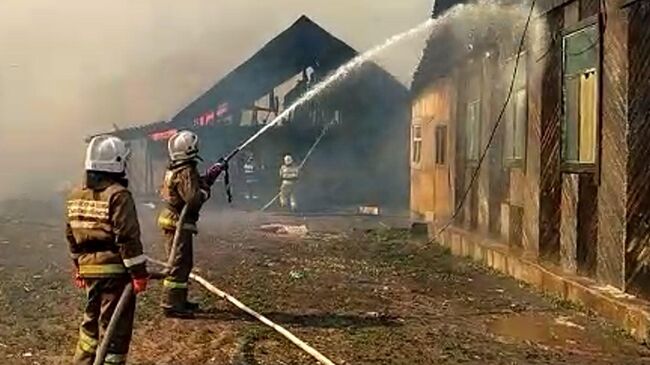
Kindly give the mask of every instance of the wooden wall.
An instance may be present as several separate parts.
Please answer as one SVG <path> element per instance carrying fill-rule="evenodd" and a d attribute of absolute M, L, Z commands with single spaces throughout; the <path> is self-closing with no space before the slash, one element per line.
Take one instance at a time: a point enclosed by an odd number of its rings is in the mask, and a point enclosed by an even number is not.
<path fill-rule="evenodd" d="M 536 21 L 546 23 L 543 32 L 529 36 L 525 61 L 527 72 L 528 114 L 525 157 L 520 167 L 504 167 L 502 158 L 503 130 L 498 129 L 475 184 L 470 188 L 456 224 L 483 234 L 495 236 L 530 255 L 574 273 L 591 277 L 604 284 L 650 297 L 650 142 L 650 6 L 650 2 L 643 0 L 540 0 Z M 479 147 L 481 152 L 499 115 L 507 91 L 503 89 L 504 59 L 513 55 L 513 47 L 501 45 L 468 53 L 446 74 L 456 95 L 449 99 L 453 110 L 449 125 L 450 136 L 452 197 L 459 203 L 477 167 L 476 161 L 467 158 L 466 122 L 468 102 L 480 98 L 481 125 Z M 563 37 L 568 30 L 595 21 L 600 31 L 598 49 L 600 54 L 596 163 L 588 168 L 564 166 L 561 157 L 563 113 Z M 412 198 L 412 206 L 424 211 L 420 203 L 427 199 L 416 194 Z M 434 189 L 418 187 L 420 193 L 438 199 Z M 412 177 L 418 186 L 427 172 L 419 171 Z M 435 201 L 427 209 L 434 209 Z M 425 179 L 435 179 L 432 174 Z"/>

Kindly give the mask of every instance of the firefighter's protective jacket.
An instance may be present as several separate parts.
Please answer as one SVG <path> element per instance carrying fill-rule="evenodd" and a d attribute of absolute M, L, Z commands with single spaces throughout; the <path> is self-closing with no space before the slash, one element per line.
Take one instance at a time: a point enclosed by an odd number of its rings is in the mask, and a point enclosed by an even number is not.
<path fill-rule="evenodd" d="M 298 179 L 299 175 L 299 170 L 298 166 L 296 166 L 292 164 L 293 165 L 282 165 L 280 169 L 280 176 L 282 180 L 287 181 L 294 181 Z"/>
<path fill-rule="evenodd" d="M 158 224 L 161 229 L 166 230 L 175 230 L 178 219 L 183 208 L 187 205 L 187 210 L 183 229 L 197 232 L 196 222 L 199 220 L 199 212 L 203 204 L 209 197 L 209 188 L 203 181 L 199 174 L 196 160 L 190 160 L 171 164 L 166 172 L 161 190 L 161 196 L 165 205 L 158 218 Z"/>
<path fill-rule="evenodd" d="M 140 238 L 140 229 L 135 204 L 131 194 L 122 184 L 111 180 L 102 180 L 90 188 L 87 184 L 72 191 L 67 202 L 66 227 L 66 235 L 71 256 L 78 268 L 80 276 L 86 278 L 96 278 L 119 277 L 129 274 L 134 278 L 147 277 L 146 260 Z"/>

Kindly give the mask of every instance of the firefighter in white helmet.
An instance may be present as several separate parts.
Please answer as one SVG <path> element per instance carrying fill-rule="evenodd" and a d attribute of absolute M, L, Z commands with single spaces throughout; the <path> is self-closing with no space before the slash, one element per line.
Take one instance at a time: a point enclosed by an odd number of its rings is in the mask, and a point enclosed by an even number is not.
<path fill-rule="evenodd" d="M 199 305 L 188 301 L 188 281 L 193 265 L 193 235 L 198 233 L 196 224 L 199 218 L 199 212 L 203 204 L 210 196 L 210 188 L 201 177 L 198 170 L 199 139 L 195 133 L 188 131 L 179 131 L 168 140 L 168 150 L 170 161 L 161 190 L 161 196 L 165 206 L 158 217 L 158 225 L 162 230 L 168 255 L 173 255 L 172 266 L 163 282 L 164 292 L 162 306 L 167 317 L 192 318 Z M 177 247 L 174 253 L 170 252 L 172 247 L 177 224 L 181 211 L 187 205 L 186 216 L 180 234 Z"/>
<path fill-rule="evenodd" d="M 288 205 L 292 211 L 296 211 L 297 207 L 297 203 L 295 195 L 295 185 L 299 176 L 299 168 L 295 163 L 291 155 L 288 154 L 284 156 L 283 163 L 279 172 L 281 180 L 280 193 L 280 204 L 282 208 L 287 208 Z"/>
<path fill-rule="evenodd" d="M 146 290 L 148 278 L 146 262 L 140 238 L 140 230 L 135 203 L 127 187 L 126 166 L 129 151 L 122 139 L 112 136 L 97 136 L 92 139 L 87 149 L 85 162 L 86 178 L 83 185 L 73 189 L 67 200 L 66 236 L 75 270 L 75 286 L 86 289 L 87 299 L 73 363 L 77 365 L 92 365 L 100 338 L 104 333 L 124 289 L 130 281 L 136 294 Z M 131 338 L 135 308 L 135 298 L 133 296 L 119 319 L 105 359 L 105 364 L 125 364 Z"/>

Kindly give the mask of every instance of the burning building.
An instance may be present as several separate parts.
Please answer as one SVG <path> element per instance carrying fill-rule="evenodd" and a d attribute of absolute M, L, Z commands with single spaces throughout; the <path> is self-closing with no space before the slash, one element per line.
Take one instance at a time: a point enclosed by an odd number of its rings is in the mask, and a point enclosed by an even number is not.
<path fill-rule="evenodd" d="M 244 151 L 231 165 L 234 193 L 249 198 L 255 196 L 262 205 L 274 196 L 279 185 L 278 170 L 283 156 L 290 152 L 299 162 L 326 125 L 329 130 L 306 165 L 298 187 L 302 207 L 306 209 L 341 209 L 363 204 L 379 205 L 406 211 L 408 202 L 408 170 L 404 162 L 408 160 L 408 129 L 409 121 L 408 90 L 392 76 L 375 64 L 369 63 L 348 78 L 299 108 Z M 358 54 L 355 50 L 323 29 L 304 15 L 287 29 L 269 42 L 250 58 L 219 81 L 209 90 L 185 107 L 169 121 L 115 131 L 117 135 L 129 141 L 133 153 L 129 171 L 135 193 L 142 195 L 153 195 L 161 182 L 167 160 L 166 141 L 176 130 L 187 129 L 195 131 L 201 138 L 201 155 L 209 162 L 227 154 L 241 142 L 274 118 L 322 78 Z M 254 164 L 257 182 L 254 194 L 247 193 L 244 165 L 248 168 Z"/>
<path fill-rule="evenodd" d="M 650 29 L 650 2 L 639 0 L 586 0 L 564 1 L 538 0 L 535 14 L 521 53 L 519 45 L 525 19 L 502 30 L 495 26 L 458 37 L 451 24 L 432 35 L 414 77 L 412 89 L 411 158 L 411 211 L 414 218 L 428 221 L 439 228 L 453 220 L 452 227 L 441 236 L 443 241 L 482 241 L 504 246 L 506 252 L 519 252 L 565 274 L 582 276 L 598 285 L 645 296 L 650 296 L 650 170 L 648 163 L 648 140 L 650 136 Z M 461 1 L 437 1 L 444 7 Z"/>

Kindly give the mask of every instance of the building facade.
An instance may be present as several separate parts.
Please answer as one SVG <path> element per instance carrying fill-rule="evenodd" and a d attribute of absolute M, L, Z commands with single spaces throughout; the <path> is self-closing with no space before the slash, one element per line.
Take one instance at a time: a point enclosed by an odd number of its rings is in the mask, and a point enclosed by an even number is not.
<path fill-rule="evenodd" d="M 411 152 L 411 213 L 414 218 L 431 222 L 438 228 L 450 222 L 458 230 L 495 239 L 513 251 L 565 272 L 589 278 L 604 286 L 646 297 L 650 296 L 650 142 L 650 12 L 650 0 L 538 0 L 534 17 L 520 53 L 519 42 L 523 28 L 523 21 L 497 29 L 475 29 L 461 38 L 449 26 L 432 34 L 414 77 L 412 95 Z"/>

